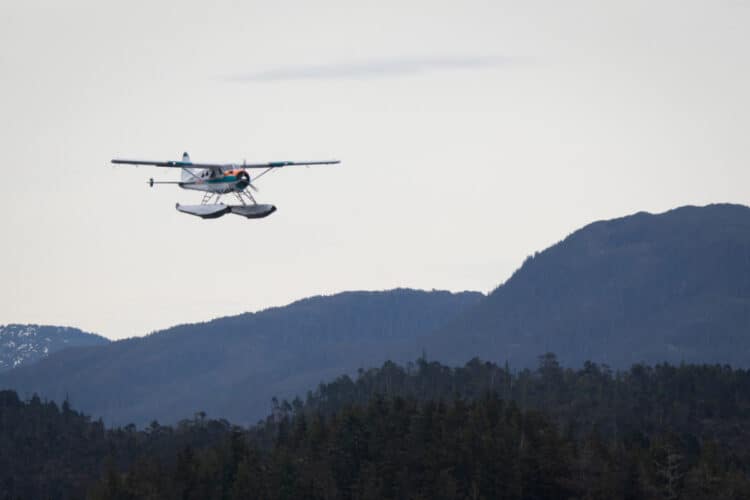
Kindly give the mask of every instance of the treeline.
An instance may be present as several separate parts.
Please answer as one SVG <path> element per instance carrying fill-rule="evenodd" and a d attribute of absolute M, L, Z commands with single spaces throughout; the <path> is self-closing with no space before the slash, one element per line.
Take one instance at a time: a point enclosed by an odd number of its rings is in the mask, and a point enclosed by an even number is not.
<path fill-rule="evenodd" d="M 95 420 L 71 408 L 67 401 L 60 405 L 34 396 L 27 401 L 21 401 L 15 391 L 0 391 L 0 500 L 13 499 L 73 499 L 84 498 L 87 490 L 108 471 L 125 471 L 145 457 L 160 463 L 171 463 L 179 451 L 189 447 L 204 448 L 220 444 L 233 428 L 227 421 L 206 419 L 204 414 L 196 414 L 194 419 L 181 421 L 176 427 L 162 426 L 155 422 L 140 431 L 133 425 L 107 430 L 101 420 Z"/>
<path fill-rule="evenodd" d="M 413 399 L 375 397 L 366 405 L 353 404 L 330 416 L 298 414 L 270 421 L 253 431 L 274 437 L 270 449 L 262 450 L 255 441 L 235 432 L 220 446 L 198 452 L 192 449 L 183 450 L 172 470 L 145 466 L 135 467 L 123 477 L 109 475 L 92 492 L 92 498 L 258 499 L 409 498 L 439 499 L 468 498 L 565 498 L 574 486 L 564 484 L 570 475 L 570 449 L 549 418 L 534 412 L 521 412 L 514 404 L 508 405 L 493 396 L 473 401 L 419 402 Z"/>
<path fill-rule="evenodd" d="M 553 354 L 549 353 L 539 357 L 538 369 L 513 372 L 509 367 L 474 359 L 462 367 L 454 368 L 422 359 L 403 367 L 387 361 L 381 368 L 360 371 L 355 379 L 345 375 L 308 393 L 304 406 L 300 400 L 281 404 L 281 411 L 290 411 L 303 405 L 308 412 L 333 413 L 350 403 L 366 404 L 374 395 L 432 400 L 473 399 L 490 392 L 507 401 L 515 401 L 520 408 L 539 410 L 547 414 L 569 435 L 579 438 L 595 430 L 606 437 L 619 438 L 636 435 L 648 436 L 656 432 L 670 431 L 722 442 L 738 453 L 746 453 L 750 465 L 750 426 L 744 426 L 745 433 L 737 433 L 738 423 L 750 423 L 750 371 L 718 365 L 680 365 L 660 364 L 652 367 L 638 364 L 626 371 L 613 371 L 605 365 L 587 362 L 580 369 L 562 368 Z"/>
<path fill-rule="evenodd" d="M 141 462 L 124 475 L 110 473 L 91 490 L 91 499 L 171 498 L 176 499 L 482 499 L 665 499 L 750 499 L 750 485 L 745 470 L 729 461 L 716 442 L 706 442 L 692 451 L 677 434 L 659 433 L 646 440 L 606 440 L 595 431 L 579 440 L 561 433 L 551 418 L 535 410 L 521 411 L 514 402 L 506 403 L 493 394 L 473 400 L 436 401 L 375 397 L 365 405 L 352 404 L 331 415 L 297 413 L 270 420 L 250 433 L 272 436 L 271 448 L 263 449 L 257 440 L 238 432 L 230 434 L 221 445 L 202 450 L 183 449 L 172 468 L 157 462 Z"/>
<path fill-rule="evenodd" d="M 360 371 L 355 379 L 343 376 L 310 392 L 305 400 L 275 402 L 272 415 L 247 430 L 199 414 L 173 428 L 154 424 L 140 431 L 133 426 L 111 429 L 70 409 L 38 400 L 20 401 L 13 392 L 0 392 L 0 498 L 248 498 L 683 498 L 750 498 L 750 372 L 722 366 L 673 365 L 635 366 L 626 372 L 615 372 L 590 362 L 576 370 L 561 367 L 553 355 L 541 356 L 538 369 L 513 373 L 508 367 L 474 360 L 456 369 L 422 359 L 403 367 L 389 362 L 380 368 Z"/>
<path fill-rule="evenodd" d="M 637 365 L 627 372 L 615 372 L 592 362 L 577 370 L 562 368 L 553 355 L 541 356 L 538 369 L 513 373 L 510 369 L 476 359 L 457 369 L 422 359 L 403 367 L 389 362 L 380 368 L 360 371 L 355 380 L 345 375 L 307 395 L 306 400 L 274 402 L 274 414 L 245 434 L 234 434 L 220 446 L 203 451 L 185 450 L 172 471 L 141 467 L 120 478 L 113 476 L 97 485 L 97 498 L 137 498 L 150 495 L 167 498 L 587 498 L 691 499 L 750 498 L 750 373 L 724 366 L 662 365 L 651 367 Z"/>

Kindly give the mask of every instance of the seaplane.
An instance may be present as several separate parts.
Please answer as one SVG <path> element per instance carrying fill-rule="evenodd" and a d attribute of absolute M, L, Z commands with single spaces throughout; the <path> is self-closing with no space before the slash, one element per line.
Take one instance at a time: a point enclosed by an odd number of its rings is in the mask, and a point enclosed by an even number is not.
<path fill-rule="evenodd" d="M 214 219 L 229 213 L 238 215 L 251 219 L 263 218 L 276 211 L 276 206 L 269 204 L 259 204 L 250 190 L 258 192 L 254 182 L 269 172 L 291 166 L 306 166 L 339 164 L 340 160 L 310 161 L 279 161 L 264 163 L 233 163 L 221 164 L 192 162 L 188 153 L 184 151 L 181 161 L 163 161 L 112 159 L 111 164 L 116 165 L 151 166 L 181 169 L 181 177 L 180 181 L 156 181 L 152 178 L 147 182 L 150 187 L 159 184 L 174 184 L 184 189 L 204 192 L 200 205 L 175 205 L 178 211 L 205 219 Z M 237 199 L 238 204 L 224 204 L 221 199 L 226 195 L 231 196 Z M 262 169 L 259 173 L 251 178 L 248 169 Z"/>

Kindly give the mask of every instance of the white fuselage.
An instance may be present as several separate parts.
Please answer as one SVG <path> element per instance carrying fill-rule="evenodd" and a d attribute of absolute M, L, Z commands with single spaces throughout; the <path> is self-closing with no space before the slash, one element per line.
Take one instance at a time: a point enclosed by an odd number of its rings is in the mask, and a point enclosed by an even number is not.
<path fill-rule="evenodd" d="M 242 192 L 247 188 L 250 182 L 249 174 L 244 170 L 240 169 L 234 170 L 228 170 L 220 173 L 207 169 L 191 169 L 191 176 L 178 185 L 184 189 L 187 189 L 219 194 L 225 194 L 233 192 Z"/>

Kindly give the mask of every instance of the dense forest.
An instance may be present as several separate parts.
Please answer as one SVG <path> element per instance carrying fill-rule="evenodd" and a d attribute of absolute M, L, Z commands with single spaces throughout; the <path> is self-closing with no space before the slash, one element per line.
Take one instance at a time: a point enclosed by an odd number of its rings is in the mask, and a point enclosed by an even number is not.
<path fill-rule="evenodd" d="M 239 428 L 200 413 L 169 428 L 155 422 L 140 431 L 133 426 L 109 429 L 70 408 L 34 398 L 21 402 L 13 391 L 0 392 L 0 498 L 315 498 L 682 498 L 750 498 L 750 371 L 715 365 L 638 365 L 620 373 L 590 362 L 578 370 L 561 367 L 553 355 L 544 355 L 537 369 L 517 372 L 475 359 L 458 369 L 421 359 L 404 367 L 388 362 L 380 368 L 360 372 L 355 380 L 345 375 L 309 393 L 305 400 L 274 401 L 272 414 L 251 428 Z"/>
<path fill-rule="evenodd" d="M 0 499 L 55 499 L 82 498 L 89 487 L 106 470 L 125 471 L 140 458 L 147 457 L 153 460 L 169 463 L 178 452 L 188 446 L 199 448 L 217 445 L 231 432 L 232 426 L 224 420 L 208 420 L 200 413 L 190 420 L 184 420 L 174 427 L 162 426 L 155 422 L 140 431 L 133 425 L 107 430 L 101 420 L 95 420 L 74 410 L 65 401 L 60 407 L 54 402 L 42 401 L 36 396 L 22 402 L 14 391 L 0 391 Z"/>

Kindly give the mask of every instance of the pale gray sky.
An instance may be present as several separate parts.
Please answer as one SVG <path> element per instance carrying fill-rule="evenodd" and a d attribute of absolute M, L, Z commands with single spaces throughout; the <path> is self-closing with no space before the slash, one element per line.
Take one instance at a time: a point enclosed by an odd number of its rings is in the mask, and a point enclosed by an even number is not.
<path fill-rule="evenodd" d="M 750 200 L 750 94 L 750 3 L 746 1 L 371 1 L 188 2 L 3 2 L 0 10 L 0 138 L 1 185 L 0 323 L 32 322 L 75 326 L 118 339 L 169 326 L 283 304 L 309 295 L 347 290 L 407 287 L 489 291 L 511 274 L 527 255 L 547 247 L 588 222 L 645 210 L 659 212 L 681 205 Z M 252 161 L 341 158 L 342 166 L 280 171 L 259 181 L 260 201 L 277 204 L 279 211 L 261 222 L 231 216 L 207 222 L 175 211 L 174 202 L 198 202 L 200 195 L 168 186 L 150 191 L 144 182 L 178 176 L 165 170 L 107 166 L 112 156 L 176 160 L 186 149 L 195 161 Z"/>

